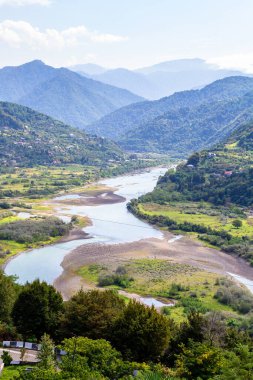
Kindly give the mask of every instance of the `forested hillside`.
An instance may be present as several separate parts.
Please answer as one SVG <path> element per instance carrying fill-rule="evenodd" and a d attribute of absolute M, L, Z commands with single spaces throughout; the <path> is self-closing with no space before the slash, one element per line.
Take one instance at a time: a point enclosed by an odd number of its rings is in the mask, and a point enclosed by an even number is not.
<path fill-rule="evenodd" d="M 253 265 L 253 240 L 252 217 L 253 195 L 253 122 L 238 128 L 227 140 L 211 149 L 192 154 L 185 163 L 178 166 L 176 170 L 169 170 L 159 181 L 154 191 L 143 196 L 129 204 L 129 209 L 138 215 L 151 222 L 166 226 L 172 230 L 179 230 L 197 234 L 199 238 L 223 249 L 227 252 L 237 254 L 245 258 Z"/>
<path fill-rule="evenodd" d="M 223 143 L 210 150 L 201 151 L 190 156 L 186 164 L 180 165 L 175 173 L 170 171 L 159 181 L 158 187 L 167 193 L 168 198 L 181 200 L 203 201 L 207 201 L 217 205 L 224 205 L 230 203 L 234 203 L 244 206 L 253 206 L 253 122 L 245 126 L 242 126 L 237 130 Z"/>
<path fill-rule="evenodd" d="M 115 144 L 104 139 L 90 136 L 79 130 L 71 127 L 26 107 L 10 103 L 0 102 L 0 165 L 13 166 L 54 165 L 66 163 L 76 163 L 98 165 L 110 159 L 118 161 L 123 157 L 123 153 Z"/>
<path fill-rule="evenodd" d="M 99 82 L 79 75 L 69 70 L 63 68 L 57 69 L 46 65 L 40 61 L 34 61 L 23 65 L 15 67 L 6 67 L 0 70 L 0 100 L 5 101 L 12 102 L 24 105 L 51 116 L 76 127 L 82 128 L 86 125 L 121 107 L 143 100 L 144 99 L 128 91 Z"/>
<path fill-rule="evenodd" d="M 213 83 L 200 90 L 188 91 L 177 93 L 169 97 L 152 102 L 143 102 L 131 105 L 118 110 L 85 128 L 90 132 L 115 139 L 124 149 L 139 151 L 167 152 L 178 157 L 186 155 L 195 150 L 203 148 L 207 144 L 213 144 L 230 133 L 241 123 L 250 120 L 252 113 L 253 97 L 251 91 L 253 91 L 253 79 L 245 77 L 230 77 Z"/>

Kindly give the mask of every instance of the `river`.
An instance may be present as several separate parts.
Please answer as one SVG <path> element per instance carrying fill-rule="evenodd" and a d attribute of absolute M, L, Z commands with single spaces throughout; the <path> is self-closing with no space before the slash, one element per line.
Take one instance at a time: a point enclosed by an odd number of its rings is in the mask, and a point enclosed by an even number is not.
<path fill-rule="evenodd" d="M 55 197 L 56 215 L 67 222 L 71 220 L 71 215 L 89 216 L 93 224 L 83 230 L 90 235 L 91 239 L 82 239 L 45 246 L 45 247 L 24 252 L 12 259 L 5 268 L 6 274 L 18 276 L 17 282 L 21 284 L 38 278 L 52 284 L 60 276 L 63 271 L 61 264 L 65 256 L 78 247 L 84 244 L 102 243 L 107 244 L 127 243 L 152 238 L 163 239 L 164 236 L 162 232 L 138 219 L 132 214 L 128 212 L 126 205 L 128 201 L 148 192 L 152 191 L 156 184 L 158 178 L 166 172 L 167 168 L 155 168 L 139 173 L 126 175 L 100 181 L 99 184 L 103 184 L 109 187 L 118 189 L 113 193 L 126 199 L 124 202 L 118 203 L 88 206 L 64 205 L 56 202 L 66 199 L 70 201 L 81 197 L 77 194 L 71 194 Z M 232 277 L 237 281 L 243 284 L 253 293 L 253 281 L 240 275 L 240 273 L 233 273 L 227 270 L 227 274 Z M 174 244 L 183 236 L 179 235 L 170 239 L 167 243 Z M 226 262 L 232 258 L 228 256 Z M 22 215 L 24 218 L 28 215 Z"/>
<path fill-rule="evenodd" d="M 126 243 L 148 238 L 154 238 L 163 239 L 163 233 L 138 219 L 127 210 L 126 205 L 129 200 L 153 190 L 160 175 L 164 174 L 167 168 L 155 168 L 139 173 L 126 175 L 100 181 L 99 183 L 117 189 L 114 193 L 125 198 L 125 202 L 92 206 L 82 206 L 58 207 L 57 212 L 58 216 L 63 218 L 67 221 L 69 217 L 66 215 L 73 215 L 88 216 L 92 221 L 92 225 L 85 228 L 85 231 L 91 235 L 91 239 L 82 239 L 46 246 L 45 247 L 24 252 L 12 259 L 5 268 L 6 275 L 14 275 L 18 277 L 17 283 L 23 284 L 27 281 L 32 281 L 38 278 L 52 284 L 56 278 L 60 276 L 63 270 L 61 264 L 65 256 L 74 249 L 84 244 L 90 244 L 100 242 L 106 244 Z M 66 198 L 71 199 L 75 199 L 79 196 L 75 194 L 58 197 L 55 200 L 60 200 Z"/>

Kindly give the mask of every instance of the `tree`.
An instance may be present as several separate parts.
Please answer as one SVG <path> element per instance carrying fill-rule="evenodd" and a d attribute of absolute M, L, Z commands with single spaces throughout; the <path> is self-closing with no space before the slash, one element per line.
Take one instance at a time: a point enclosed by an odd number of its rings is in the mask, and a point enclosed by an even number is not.
<path fill-rule="evenodd" d="M 18 332 L 22 334 L 24 339 L 35 337 L 38 339 L 45 333 L 55 336 L 59 321 L 59 317 L 63 310 L 63 301 L 61 295 L 57 292 L 53 286 L 49 285 L 45 282 L 41 282 L 36 279 L 33 283 L 24 285 L 25 286 L 19 295 L 14 305 L 12 313 L 14 323 L 17 328 Z"/>
<path fill-rule="evenodd" d="M 88 338 L 78 337 L 77 338 L 65 339 L 62 345 L 62 349 L 66 351 L 67 355 L 63 359 L 61 367 L 64 373 L 74 373 L 77 379 L 86 373 L 93 372 L 99 375 L 103 375 L 112 379 L 119 375 L 119 371 L 123 364 L 121 354 L 116 349 L 112 348 L 111 344 L 105 340 L 101 339 L 97 340 L 92 340 Z"/>
<path fill-rule="evenodd" d="M 1 358 L 5 366 L 9 366 L 12 360 L 13 360 L 11 356 L 8 351 L 3 351 L 2 356 L 1 354 Z"/>
<path fill-rule="evenodd" d="M 17 296 L 17 286 L 14 281 L 14 278 L 10 276 L 6 276 L 3 272 L 4 271 L 0 270 L 0 306 L 1 304 L 0 311 L 0 321 L 5 322 L 10 322 L 12 309 Z"/>
<path fill-rule="evenodd" d="M 238 228 L 242 227 L 242 221 L 240 219 L 236 219 L 232 221 L 232 225 L 236 228 Z"/>
<path fill-rule="evenodd" d="M 54 345 L 53 341 L 50 339 L 49 335 L 45 334 L 44 334 L 41 339 L 41 350 L 39 351 L 37 356 L 40 361 L 38 366 L 44 369 L 47 370 L 53 369 L 55 366 L 55 362 Z"/>
<path fill-rule="evenodd" d="M 158 313 L 154 307 L 151 308 L 139 303 L 135 301 L 130 301 L 120 317 L 116 321 L 114 325 L 114 331 L 112 341 L 116 348 L 120 350 L 127 359 L 139 361 L 156 361 L 163 353 L 168 344 L 170 335 L 167 319 L 162 315 Z"/>
<path fill-rule="evenodd" d="M 177 356 L 176 365 L 177 373 L 180 377 L 191 380 L 201 378 L 199 379 L 206 380 L 211 379 L 215 375 L 219 373 L 222 367 L 223 363 L 223 358 L 222 351 L 215 347 L 210 347 L 208 344 L 191 341 L 188 346 L 182 345 L 181 349 L 181 353 Z"/>
<path fill-rule="evenodd" d="M 72 297 L 66 304 L 61 326 L 61 333 L 62 337 L 84 336 L 94 339 L 104 338 L 109 339 L 111 334 L 114 321 L 125 307 L 125 303 L 114 291 L 108 290 L 104 291 L 94 290 L 86 292 L 80 290 L 77 294 Z"/>
<path fill-rule="evenodd" d="M 216 380 L 249 380 L 253 379 L 253 353 L 250 349 L 249 346 L 240 344 L 235 347 L 235 351 L 227 353 L 225 362 L 222 367 L 221 374 L 214 378 Z"/>

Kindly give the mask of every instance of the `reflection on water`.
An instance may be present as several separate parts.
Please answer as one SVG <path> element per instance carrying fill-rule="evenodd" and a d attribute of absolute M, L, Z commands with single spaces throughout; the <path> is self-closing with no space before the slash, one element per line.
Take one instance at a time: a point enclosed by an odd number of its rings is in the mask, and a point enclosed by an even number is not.
<path fill-rule="evenodd" d="M 59 216 L 74 215 L 88 216 L 92 219 L 93 225 L 85 228 L 85 231 L 89 233 L 93 238 L 91 239 L 79 240 L 48 246 L 23 253 L 12 260 L 7 265 L 5 271 L 8 275 L 18 275 L 20 284 L 39 278 L 51 284 L 62 272 L 61 263 L 65 255 L 82 244 L 101 243 L 111 244 L 129 242 L 147 238 L 162 238 L 163 236 L 160 231 L 139 220 L 126 210 L 126 203 L 131 199 L 153 190 L 159 176 L 165 173 L 166 168 L 156 168 L 140 174 L 129 175 L 101 181 L 102 184 L 119 189 L 115 193 L 127 199 L 122 203 L 110 204 L 95 206 L 70 206 L 64 205 L 64 208 L 58 210 Z M 66 199 L 76 199 L 76 193 L 74 198 L 63 198 Z"/>
<path fill-rule="evenodd" d="M 154 298 L 149 298 L 141 297 L 139 301 L 146 305 L 151 307 L 152 306 L 156 307 L 154 308 L 166 307 L 170 307 L 174 306 L 174 303 L 165 303 L 158 300 Z"/>

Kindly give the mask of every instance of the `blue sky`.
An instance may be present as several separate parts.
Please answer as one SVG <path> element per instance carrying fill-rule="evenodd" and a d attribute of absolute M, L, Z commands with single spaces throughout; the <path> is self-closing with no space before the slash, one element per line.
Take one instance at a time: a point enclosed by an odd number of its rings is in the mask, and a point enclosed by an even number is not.
<path fill-rule="evenodd" d="M 0 66 L 20 64 L 33 59 L 41 59 L 47 63 L 56 66 L 63 66 L 80 63 L 93 62 L 108 67 L 123 67 L 134 68 L 144 66 L 171 59 L 200 57 L 219 64 L 222 67 L 230 67 L 244 69 L 253 72 L 253 46 L 252 42 L 253 28 L 253 0 L 247 0 L 0 0 Z"/>

